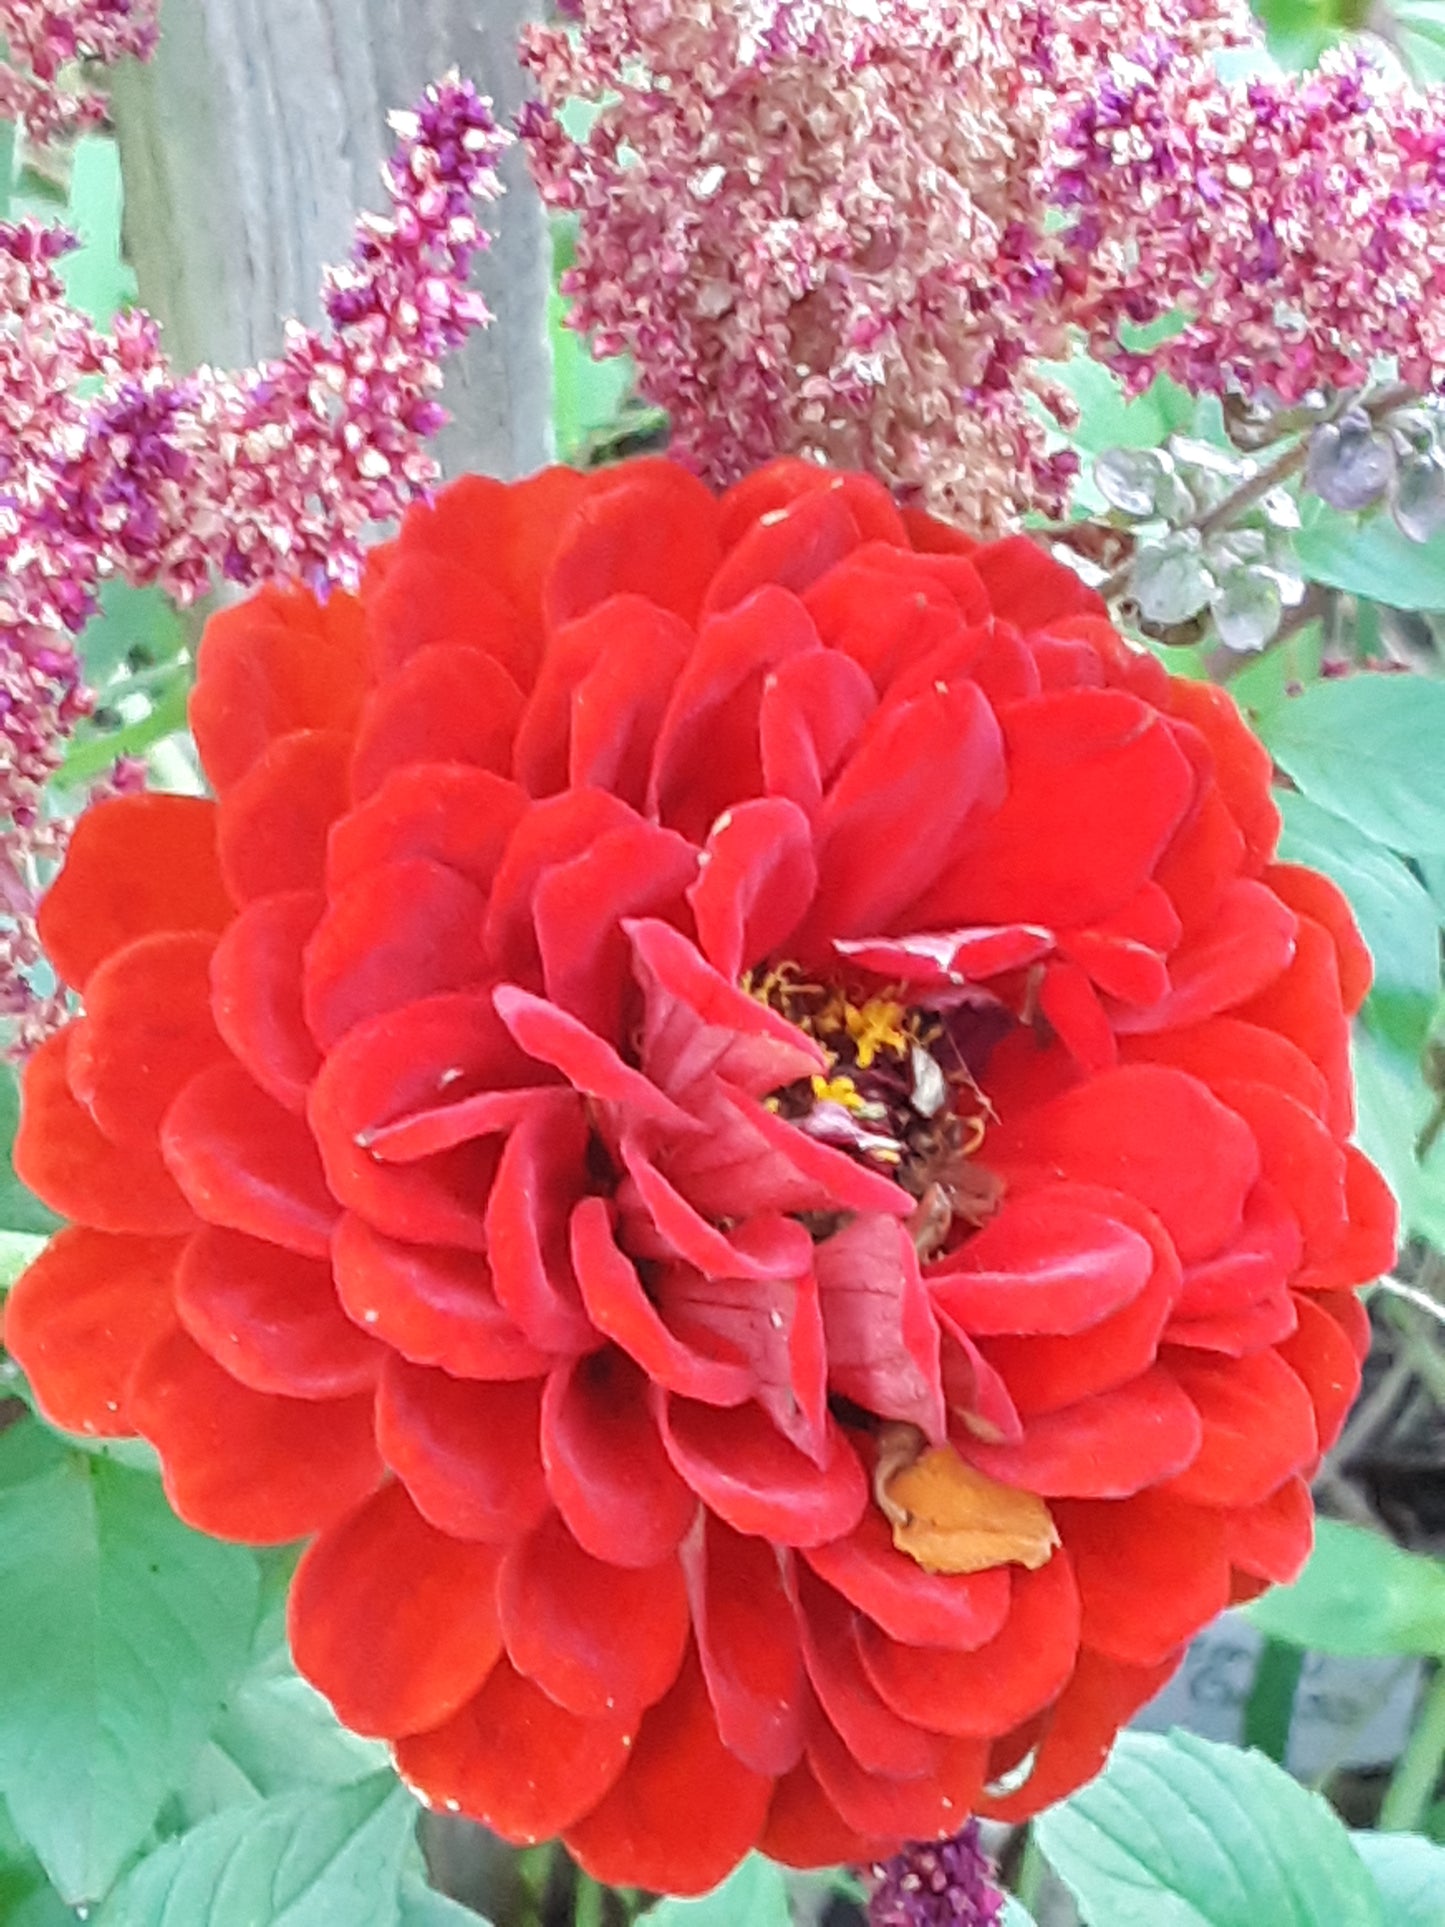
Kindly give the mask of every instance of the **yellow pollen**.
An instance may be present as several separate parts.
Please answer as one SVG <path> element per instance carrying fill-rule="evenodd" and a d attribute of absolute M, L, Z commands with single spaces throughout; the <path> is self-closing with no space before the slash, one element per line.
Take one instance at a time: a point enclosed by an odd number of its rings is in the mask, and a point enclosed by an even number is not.
<path fill-rule="evenodd" d="M 816 1102 L 829 1101 L 839 1105 L 856 1115 L 866 1115 L 877 1110 L 877 1106 L 870 1105 L 857 1090 L 851 1077 L 840 1074 L 827 1079 L 815 1073 L 810 1080 L 812 1092 Z"/>
<path fill-rule="evenodd" d="M 844 1019 L 848 1035 L 852 1039 L 859 1069 L 868 1070 L 879 1052 L 886 1050 L 902 1056 L 910 1051 L 912 1040 L 905 1026 L 908 1014 L 904 1006 L 885 998 L 875 998 L 858 1007 L 850 1003 L 844 1005 Z"/>

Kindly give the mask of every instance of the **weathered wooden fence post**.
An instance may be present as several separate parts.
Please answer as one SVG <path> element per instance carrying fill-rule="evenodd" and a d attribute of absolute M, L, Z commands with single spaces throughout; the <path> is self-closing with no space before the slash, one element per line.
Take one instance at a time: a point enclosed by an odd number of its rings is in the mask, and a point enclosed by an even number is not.
<path fill-rule="evenodd" d="M 285 315 L 316 320 L 322 264 L 344 257 L 355 212 L 385 205 L 377 168 L 390 145 L 387 111 L 411 104 L 426 83 L 455 65 L 495 100 L 499 116 L 511 115 L 523 92 L 514 43 L 536 0 L 165 0 L 160 50 L 152 64 L 120 73 L 113 98 L 125 181 L 125 238 L 145 305 L 163 321 L 170 351 L 181 364 L 243 365 L 278 349 Z M 550 454 L 550 367 L 545 328 L 548 251 L 544 217 L 515 150 L 503 169 L 510 190 L 486 215 L 496 239 L 478 274 L 497 321 L 448 364 L 445 402 L 454 419 L 439 448 L 449 474 L 471 467 L 510 477 L 539 466 Z"/>

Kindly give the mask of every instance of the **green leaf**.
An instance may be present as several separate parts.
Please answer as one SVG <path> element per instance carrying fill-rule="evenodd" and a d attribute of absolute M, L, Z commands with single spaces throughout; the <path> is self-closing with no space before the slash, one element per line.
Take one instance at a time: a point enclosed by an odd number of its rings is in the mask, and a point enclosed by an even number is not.
<path fill-rule="evenodd" d="M 1313 1650 L 1347 1656 L 1410 1654 L 1445 1656 L 1445 1561 L 1405 1551 L 1373 1531 L 1335 1521 L 1320 1520 L 1314 1550 L 1300 1578 L 1288 1587 L 1276 1588 L 1246 1608 L 1249 1619 L 1269 1637 Z"/>
<path fill-rule="evenodd" d="M 185 1778 L 227 1690 L 244 1665 L 255 1612 L 257 1568 L 249 1552 L 204 1538 L 176 1520 L 155 1480 L 101 1458 L 66 1452 L 48 1466 L 24 1427 L 0 1440 L 0 1674 L 0 1784 L 18 1829 L 67 1901 L 93 1900 L 104 1893 L 146 1836 L 166 1795 Z M 5 1485 L 2 1468 L 13 1451 L 33 1475 Z"/>
<path fill-rule="evenodd" d="M 1351 1835 L 1354 1846 L 1375 1880 L 1384 1903 L 1389 1927 L 1445 1927 L 1445 1848 L 1414 1834 L 1361 1831 Z"/>
<path fill-rule="evenodd" d="M 1378 23 L 1372 14 L 1371 25 L 1388 36 L 1415 77 L 1427 83 L 1445 80 L 1445 7 L 1440 0 L 1390 0 L 1379 9 Z"/>
<path fill-rule="evenodd" d="M 789 1927 L 791 1912 L 786 1879 L 779 1866 L 755 1853 L 744 1860 L 728 1879 L 707 1895 L 695 1900 L 665 1899 L 644 1917 L 651 1927 Z"/>
<path fill-rule="evenodd" d="M 1445 683 L 1409 676 L 1364 674 L 1315 684 L 1262 720 L 1262 736 L 1278 764 L 1314 804 L 1352 822 L 1369 839 L 1408 856 L 1445 853 L 1445 786 L 1440 782 L 1441 746 L 1445 739 Z"/>
<path fill-rule="evenodd" d="M 13 1069 L 0 1062 L 0 1229 L 37 1235 L 49 1235 L 61 1222 L 27 1190 L 15 1173 L 11 1151 L 20 1116 L 19 1087 Z"/>
<path fill-rule="evenodd" d="M 400 1927 L 398 1885 L 416 1817 L 416 1805 L 388 1773 L 346 1788 L 285 1796 L 223 1812 L 147 1857 L 126 1877 L 96 1917 L 95 1927 Z"/>
<path fill-rule="evenodd" d="M 1085 455 L 1097 455 L 1113 447 L 1150 448 L 1160 445 L 1171 434 L 1193 428 L 1198 407 L 1193 395 L 1161 375 L 1139 397 L 1129 398 L 1115 375 L 1101 363 L 1082 352 L 1063 362 L 1045 364 L 1044 372 L 1072 394 L 1080 409 L 1080 419 L 1069 435 L 1070 443 Z"/>
<path fill-rule="evenodd" d="M 0 1292 L 8 1291 L 23 1271 L 41 1251 L 47 1241 L 44 1237 L 18 1232 L 0 1231 Z"/>
<path fill-rule="evenodd" d="M 186 630 L 172 602 L 156 587 L 139 588 L 115 578 L 101 587 L 99 612 L 86 626 L 79 645 L 91 682 L 99 687 L 134 656 L 153 666 L 174 659 L 187 644 Z M 101 701 L 107 700 L 102 686 Z"/>
<path fill-rule="evenodd" d="M 1033 1916 L 1016 1897 L 1010 1895 L 1005 1897 L 1005 1904 L 1000 1920 L 1000 1927 L 1036 1927 Z"/>
<path fill-rule="evenodd" d="M 1360 520 L 1311 499 L 1304 526 L 1295 537 L 1296 555 L 1307 579 L 1402 610 L 1445 611 L 1445 543 L 1416 543 L 1405 536 L 1383 510 Z"/>
<path fill-rule="evenodd" d="M 1431 895 L 1398 857 L 1342 817 L 1297 794 L 1287 793 L 1279 797 L 1285 827 L 1278 852 L 1283 860 L 1312 866 L 1330 876 L 1348 897 L 1376 966 L 1375 994 L 1420 997 L 1433 1006 L 1440 988 L 1440 917 Z"/>
<path fill-rule="evenodd" d="M 418 1876 L 410 1875 L 403 1879 L 399 1895 L 398 1927 L 491 1927 L 478 1913 L 431 1889 Z"/>
<path fill-rule="evenodd" d="M 1087 1927 L 1387 1927 L 1373 1882 L 1330 1807 L 1262 1756 L 1177 1732 L 1166 1737 L 1122 1733 L 1103 1776 L 1036 1821 L 1039 1845 L 1078 1902 Z"/>

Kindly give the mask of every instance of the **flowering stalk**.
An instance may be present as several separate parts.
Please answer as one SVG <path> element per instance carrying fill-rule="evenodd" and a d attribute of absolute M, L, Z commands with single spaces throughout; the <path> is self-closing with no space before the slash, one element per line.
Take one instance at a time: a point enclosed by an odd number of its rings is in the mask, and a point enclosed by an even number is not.
<path fill-rule="evenodd" d="M 1088 95 L 1111 47 L 1153 34 L 1190 51 L 1249 36 L 1247 10 L 1206 0 L 1130 0 L 1088 9 L 1035 0 L 1013 8 L 891 0 L 877 8 L 767 0 L 666 9 L 653 0 L 581 0 L 574 29 L 533 30 L 523 53 L 542 94 L 520 126 L 544 198 L 580 217 L 571 320 L 600 353 L 631 352 L 647 397 L 671 412 L 676 453 L 712 480 L 725 482 L 778 450 L 860 464 L 931 508 L 988 528 L 1008 523 L 1023 506 L 1060 512 L 1075 463 L 1050 445 L 1046 410 L 1067 420 L 1072 405 L 1036 365 L 1066 352 L 1072 277 L 1055 265 L 1044 196 L 1055 124 Z M 586 139 L 569 138 L 556 113 L 575 96 L 603 103 Z"/>
<path fill-rule="evenodd" d="M 158 0 L 0 0 L 0 35 L 8 54 L 8 64 L 0 63 L 0 119 L 22 122 L 33 139 L 41 143 L 68 136 L 105 118 L 105 96 L 91 86 L 66 84 L 67 71 L 84 62 L 110 66 L 126 57 L 149 59 L 158 40 Z"/>
<path fill-rule="evenodd" d="M 184 603 L 204 591 L 214 572 L 246 585 L 280 574 L 354 585 L 360 569 L 360 538 L 369 524 L 389 520 L 438 478 L 426 443 L 446 418 L 437 401 L 441 357 L 490 317 L 482 298 L 467 286 L 475 256 L 487 244 L 475 207 L 500 192 L 494 166 L 507 142 L 484 98 L 455 76 L 430 89 L 416 112 L 394 117 L 400 141 L 384 172 L 392 213 L 360 219 L 350 261 L 325 277 L 325 329 L 289 324 L 282 356 L 245 372 L 178 374 L 162 354 L 157 324 L 141 311 L 122 316 L 108 334 L 67 303 L 56 267 L 70 237 L 30 222 L 0 225 L 0 816 L 0 973 L 10 977 L 9 1004 L 27 1001 L 17 982 L 35 954 L 29 907 L 38 864 L 52 853 L 41 828 L 41 789 L 58 763 L 64 738 L 90 706 L 74 644 L 107 577 L 161 586 Z"/>
<path fill-rule="evenodd" d="M 992 1865 L 981 1847 L 977 1820 L 970 1820 L 959 1833 L 943 1841 L 912 1843 L 887 1862 L 874 1867 L 875 1886 L 869 1902 L 869 1927 L 995 1927 L 1001 1917 L 1004 1897 L 994 1884 Z"/>
<path fill-rule="evenodd" d="M 1067 427 L 1072 405 L 1041 369 L 1079 339 L 1138 391 L 1161 371 L 1194 389 L 1295 399 L 1320 387 L 1358 387 L 1383 355 L 1418 389 L 1444 380 L 1445 93 L 1417 93 L 1357 51 L 1332 55 L 1311 77 L 1222 81 L 1209 55 L 1253 34 L 1241 12 L 1199 0 L 1090 7 L 1044 0 L 1009 9 L 892 0 L 880 8 L 774 0 L 694 7 L 676 18 L 650 0 L 583 0 L 574 30 L 534 31 L 526 55 L 543 95 L 521 127 L 544 196 L 579 219 L 571 322 L 603 353 L 629 350 L 648 398 L 671 411 L 677 452 L 711 480 L 730 481 L 751 462 L 778 451 L 857 462 L 936 511 L 985 529 L 1007 525 L 1026 509 L 1060 514 L 1074 465 L 1048 435 L 1048 412 Z M 576 95 L 604 103 L 586 139 L 569 138 L 555 114 Z M 1181 313 L 1184 330 L 1146 351 L 1129 329 Z"/>

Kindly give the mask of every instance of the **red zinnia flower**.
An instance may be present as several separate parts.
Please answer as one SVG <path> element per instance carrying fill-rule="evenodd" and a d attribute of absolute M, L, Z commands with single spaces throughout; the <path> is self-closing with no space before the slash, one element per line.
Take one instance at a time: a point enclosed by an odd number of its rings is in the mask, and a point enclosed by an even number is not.
<path fill-rule="evenodd" d="M 1130 650 L 1080 583 L 1021 538 L 977 548 L 853 477 L 783 461 L 717 499 L 674 466 L 653 460 L 587 477 L 556 470 L 514 487 L 467 479 L 409 518 L 356 601 L 267 593 L 211 623 L 191 718 L 217 801 L 151 794 L 103 803 L 83 820 L 41 922 L 53 959 L 86 1011 L 31 1062 L 18 1167 L 72 1221 L 14 1291 L 5 1335 L 56 1423 L 153 1440 L 177 1510 L 203 1530 L 262 1543 L 313 1534 L 291 1601 L 297 1662 L 353 1728 L 390 1739 L 408 1781 L 520 1842 L 557 1834 L 600 1880 L 689 1893 L 710 1887 L 753 1845 L 794 1864 L 871 1859 L 903 1839 L 952 1834 L 971 1809 L 1023 1815 L 1075 1787 L 1217 1609 L 1297 1570 L 1311 1535 L 1306 1479 L 1350 1402 L 1366 1331 L 1352 1288 L 1389 1262 L 1393 1212 L 1379 1177 L 1352 1147 L 1346 1028 L 1370 968 L 1341 897 L 1319 876 L 1275 862 L 1269 763 L 1227 697 Z"/>

